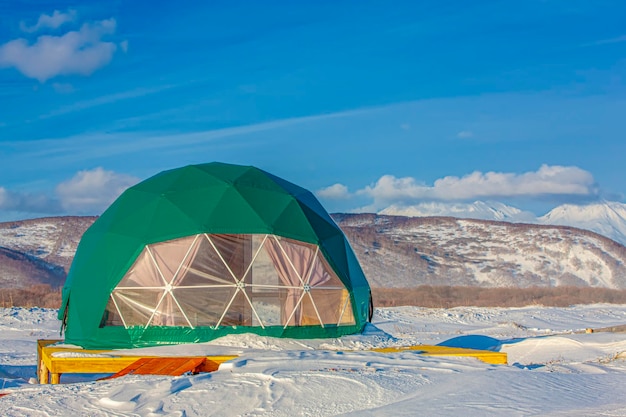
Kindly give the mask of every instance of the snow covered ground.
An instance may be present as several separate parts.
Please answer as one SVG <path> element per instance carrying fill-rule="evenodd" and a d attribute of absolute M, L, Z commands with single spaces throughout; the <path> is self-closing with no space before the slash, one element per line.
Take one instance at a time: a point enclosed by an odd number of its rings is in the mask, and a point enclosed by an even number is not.
<path fill-rule="evenodd" d="M 585 328 L 600 328 L 626 324 L 626 305 L 591 305 L 566 308 L 479 308 L 429 309 L 414 307 L 384 308 L 376 311 L 373 324 L 363 335 L 321 340 L 284 340 L 249 335 L 229 336 L 207 344 L 147 349 L 152 353 L 172 353 L 184 355 L 234 353 L 242 355 L 215 373 L 181 377 L 129 376 L 113 380 L 95 381 L 86 376 L 64 378 L 65 384 L 54 386 L 27 383 L 36 374 L 36 339 L 57 338 L 59 325 L 55 310 L 33 309 L 0 309 L 0 392 L 10 394 L 0 398 L 0 416 L 238 416 L 496 416 L 626 416 L 626 333 L 584 333 Z M 414 352 L 380 353 L 363 351 L 368 348 L 410 344 L 437 344 L 499 350 L 508 352 L 509 365 L 488 365 L 472 358 L 441 358 L 422 356 Z"/>

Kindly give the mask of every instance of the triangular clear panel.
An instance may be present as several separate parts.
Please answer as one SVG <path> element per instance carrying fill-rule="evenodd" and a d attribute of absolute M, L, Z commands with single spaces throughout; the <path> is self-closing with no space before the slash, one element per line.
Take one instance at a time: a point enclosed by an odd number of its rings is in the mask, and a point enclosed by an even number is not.
<path fill-rule="evenodd" d="M 316 245 L 300 242 L 286 238 L 278 238 L 281 248 L 281 253 L 289 259 L 289 263 L 293 267 L 303 283 L 306 283 L 310 274 L 311 265 L 317 249 Z"/>
<path fill-rule="evenodd" d="M 99 327 L 112 326 L 125 326 L 112 298 L 110 296 L 106 307 Z"/>
<path fill-rule="evenodd" d="M 251 326 L 253 314 L 252 309 L 250 305 L 242 291 L 238 291 L 235 295 L 233 301 L 221 320 L 220 326 Z"/>
<path fill-rule="evenodd" d="M 349 305 L 349 294 L 347 290 L 343 289 L 338 290 L 326 289 L 312 289 L 310 293 L 313 304 L 314 303 L 323 324 L 337 324 L 344 320 L 346 325 L 352 319 L 353 324 L 354 318 L 350 314 L 346 315 L 344 308 L 347 299 Z M 303 305 L 303 314 L 310 315 L 315 314 L 311 305 L 308 302 Z M 348 306 L 350 311 L 352 311 L 351 306 Z"/>
<path fill-rule="evenodd" d="M 162 297 L 164 290 L 152 289 L 117 289 L 113 291 L 112 295 L 123 319 L 127 326 L 145 326 L 153 315 L 157 305 Z"/>
<path fill-rule="evenodd" d="M 129 287 L 163 287 L 165 283 L 158 270 L 154 261 L 146 248 L 144 248 L 140 255 L 122 279 L 118 285 L 118 288 Z"/>
<path fill-rule="evenodd" d="M 273 238 L 269 235 L 266 239 L 264 235 L 253 235 L 253 240 L 252 250 L 255 257 L 246 277 L 245 282 L 254 286 L 258 286 L 270 288 L 284 285 L 284 282 L 280 278 L 276 267 L 266 248 L 269 244 L 268 241 Z"/>
<path fill-rule="evenodd" d="M 344 284 L 340 280 L 327 262 L 322 253 L 318 252 L 312 264 L 312 269 L 310 274 L 308 283 L 312 287 L 318 288 L 323 287 L 345 288 Z"/>
<path fill-rule="evenodd" d="M 194 241 L 198 238 L 195 236 L 189 236 L 187 237 L 161 242 L 149 245 L 151 251 L 157 266 L 165 280 L 166 283 L 171 283 L 178 270 L 192 259 L 194 255 L 193 251 L 195 246 Z"/>
<path fill-rule="evenodd" d="M 301 317 L 299 325 L 303 326 L 314 325 L 321 325 L 320 321 L 318 317 L 318 312 L 316 312 L 316 304 L 314 308 L 314 299 L 312 299 L 311 294 L 309 293 L 303 297 L 301 304 Z"/>
<path fill-rule="evenodd" d="M 201 326 L 209 326 L 213 327 L 217 325 L 218 321 L 224 312 L 228 304 L 233 297 L 237 287 L 233 286 L 229 287 L 206 288 L 178 287 L 173 289 L 173 293 L 191 323 L 194 327 Z"/>
<path fill-rule="evenodd" d="M 257 287 L 252 287 L 252 291 L 249 293 L 254 309 L 258 315 L 261 322 L 253 315 L 252 320 L 252 326 L 260 326 L 262 321 L 263 326 L 284 326 L 292 310 L 289 311 L 289 315 L 285 309 L 285 301 L 288 296 L 288 289 Z M 296 293 L 294 298 L 296 298 L 296 303 L 298 294 Z"/>
<path fill-rule="evenodd" d="M 214 248 L 207 235 L 200 235 L 192 251 L 192 256 L 188 257 L 176 277 L 173 284 L 177 287 L 211 286 L 214 285 L 233 285 L 237 282 Z"/>
<path fill-rule="evenodd" d="M 156 309 L 152 318 L 148 325 L 153 326 L 182 326 L 186 327 L 190 326 L 175 300 L 171 292 L 167 292 Z"/>
<path fill-rule="evenodd" d="M 238 281 L 242 278 L 249 266 L 252 258 L 252 239 L 250 234 L 211 234 L 209 237 L 224 261 Z"/>

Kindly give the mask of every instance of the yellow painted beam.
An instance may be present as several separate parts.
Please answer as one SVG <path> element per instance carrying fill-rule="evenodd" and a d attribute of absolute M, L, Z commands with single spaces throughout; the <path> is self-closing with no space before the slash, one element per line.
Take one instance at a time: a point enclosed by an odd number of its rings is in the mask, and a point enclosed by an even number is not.
<path fill-rule="evenodd" d="M 426 345 L 414 345 L 412 346 L 377 348 L 371 349 L 373 351 L 384 353 L 391 353 L 405 351 L 416 351 L 421 354 L 428 356 L 445 356 L 468 357 L 473 357 L 489 364 L 506 365 L 508 360 L 506 352 L 499 352 L 466 348 Z"/>

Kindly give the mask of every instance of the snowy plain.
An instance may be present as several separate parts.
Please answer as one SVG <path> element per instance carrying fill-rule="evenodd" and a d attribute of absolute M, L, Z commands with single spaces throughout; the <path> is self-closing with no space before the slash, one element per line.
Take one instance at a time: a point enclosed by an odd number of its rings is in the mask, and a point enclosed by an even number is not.
<path fill-rule="evenodd" d="M 146 353 L 185 355 L 210 354 L 238 354 L 238 358 L 222 365 L 215 373 L 174 377 L 129 375 L 115 380 L 97 381 L 91 376 L 64 376 L 61 385 L 41 385 L 28 383 L 36 374 L 36 339 L 59 337 L 56 310 L 14 308 L 0 310 L 0 393 L 9 393 L 0 398 L 0 416 L 415 416 L 626 416 L 626 333 L 599 332 L 585 333 L 586 328 L 596 329 L 626 324 L 626 305 L 601 304 L 563 308 L 532 307 L 518 308 L 475 308 L 431 309 L 415 307 L 379 308 L 364 334 L 332 339 L 304 340 L 278 339 L 248 335 L 228 336 L 205 344 L 174 346 L 146 349 Z M 430 357 L 413 352 L 383 353 L 370 352 L 369 348 L 413 344 L 438 344 L 505 351 L 508 355 L 508 365 L 489 365 L 472 358 Z"/>

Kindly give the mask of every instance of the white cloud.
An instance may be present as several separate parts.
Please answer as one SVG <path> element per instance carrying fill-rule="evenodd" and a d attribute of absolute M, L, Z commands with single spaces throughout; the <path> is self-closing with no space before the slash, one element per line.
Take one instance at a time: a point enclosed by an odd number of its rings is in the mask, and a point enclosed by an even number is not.
<path fill-rule="evenodd" d="M 554 166 L 542 165 L 539 170 L 520 174 L 491 172 L 484 173 L 477 171 L 462 177 L 450 176 L 436 180 L 432 187 L 419 183 L 412 177 L 398 178 L 392 175 L 386 175 L 382 177 L 374 184 L 366 187 L 356 193 L 375 199 L 372 207 L 382 208 L 392 204 L 411 204 L 416 202 L 432 200 L 439 201 L 447 201 L 495 198 L 555 196 L 598 196 L 598 190 L 593 177 L 589 172 L 574 166 Z"/>
<path fill-rule="evenodd" d="M 473 132 L 469 131 L 462 131 L 457 133 L 457 137 L 462 139 L 467 138 L 471 138 L 474 136 Z"/>
<path fill-rule="evenodd" d="M 61 210 L 59 203 L 56 199 L 50 197 L 42 194 L 19 193 L 10 191 L 3 187 L 0 187 L 0 210 L 25 212 L 34 213 L 45 213 L 52 214 L 57 213 Z"/>
<path fill-rule="evenodd" d="M 128 42 L 129 41 L 125 40 L 121 42 L 120 43 L 119 45 L 123 52 L 126 53 L 128 52 Z"/>
<path fill-rule="evenodd" d="M 20 22 L 20 29 L 25 32 L 29 33 L 33 33 L 40 30 L 45 28 L 54 29 L 58 28 L 64 24 L 76 20 L 77 14 L 75 10 L 70 9 L 65 13 L 55 10 L 52 15 L 41 14 L 36 24 L 32 26 L 28 26 L 24 21 Z"/>
<path fill-rule="evenodd" d="M 35 43 L 31 44 L 24 38 L 13 40 L 0 46 L 0 67 L 14 67 L 27 77 L 36 79 L 42 82 L 59 75 L 90 75 L 96 70 L 109 63 L 117 47 L 115 43 L 103 41 L 103 37 L 114 33 L 116 29 L 116 19 L 108 19 L 96 22 L 84 24 L 79 31 L 71 31 L 59 36 L 46 35 L 38 37 Z"/>
<path fill-rule="evenodd" d="M 342 184 L 337 183 L 331 186 L 318 190 L 316 193 L 319 197 L 329 199 L 344 199 L 350 197 L 350 194 L 347 187 Z"/>
<path fill-rule="evenodd" d="M 23 193 L 9 190 L 0 186 L 0 210 L 51 215 L 64 213 L 79 214 L 99 214 L 104 210 L 127 188 L 137 183 L 139 179 L 132 176 L 105 170 L 99 167 L 92 170 L 79 171 L 70 179 L 58 184 L 55 190 L 56 196 L 52 197 L 42 193 Z"/>
<path fill-rule="evenodd" d="M 126 189 L 140 181 L 137 178 L 127 175 L 105 170 L 99 167 L 92 170 L 79 171 L 74 177 L 67 181 L 60 183 L 56 188 L 56 192 L 59 197 L 61 205 L 65 210 L 75 213 L 99 213 L 105 209 Z"/>

